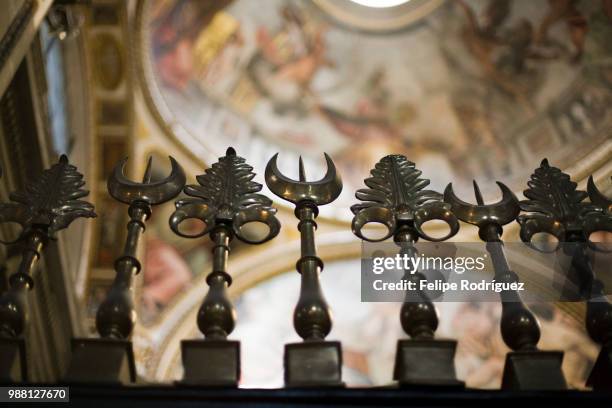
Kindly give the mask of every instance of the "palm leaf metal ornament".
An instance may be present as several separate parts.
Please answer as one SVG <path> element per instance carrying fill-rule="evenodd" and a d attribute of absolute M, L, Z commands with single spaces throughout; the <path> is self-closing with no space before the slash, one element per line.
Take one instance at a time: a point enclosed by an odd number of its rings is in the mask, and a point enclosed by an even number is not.
<path fill-rule="evenodd" d="M 390 237 L 397 229 L 399 224 L 409 224 L 416 231 L 415 240 L 419 237 L 432 241 L 443 241 L 455 235 L 459 228 L 457 219 L 450 210 L 450 204 L 444 203 L 442 194 L 432 190 L 424 190 L 431 182 L 427 179 L 420 178 L 422 172 L 416 168 L 415 164 L 402 155 L 393 154 L 382 158 L 371 171 L 371 176 L 363 181 L 368 188 L 358 190 L 354 196 L 364 202 L 352 205 L 351 210 L 355 215 L 352 225 L 353 231 L 360 238 L 371 242 L 382 241 Z M 450 232 L 445 236 L 438 239 L 427 235 L 423 230 L 421 225 L 433 219 L 445 221 L 450 226 Z M 388 230 L 387 234 L 377 239 L 368 238 L 362 232 L 363 227 L 369 223 L 379 223 L 385 225 Z"/>
<path fill-rule="evenodd" d="M 22 229 L 18 237 L 10 242 L 23 241 L 22 259 L 17 271 L 9 277 L 10 288 L 0 297 L 0 335 L 10 338 L 19 337 L 23 332 L 26 320 L 25 291 L 32 289 L 34 283 L 31 274 L 41 255 L 42 250 L 49 239 L 54 239 L 57 232 L 67 227 L 76 219 L 82 217 L 91 218 L 96 217 L 93 204 L 80 199 L 88 195 L 88 191 L 82 188 L 85 184 L 82 174 L 78 172 L 76 167 L 70 164 L 66 156 L 62 155 L 57 163 L 43 172 L 39 178 L 26 186 L 23 190 L 15 192 L 10 195 L 12 202 L 0 204 L 0 222 L 18 223 Z"/>
<path fill-rule="evenodd" d="M 199 185 L 187 185 L 183 191 L 189 196 L 194 197 L 177 201 L 176 210 L 171 219 L 170 224 L 174 232 L 183 237 L 194 238 L 205 235 L 213 230 L 215 226 L 224 225 L 230 227 L 238 238 L 245 242 L 255 244 L 262 243 L 273 238 L 280 231 L 280 225 L 275 217 L 276 209 L 272 207 L 272 200 L 260 193 L 262 185 L 254 181 L 253 167 L 247 164 L 244 158 L 237 156 L 235 150 L 231 147 L 227 149 L 226 155 L 222 157 L 201 175 L 196 176 Z M 253 239 L 241 231 L 242 226 L 251 222 L 263 222 L 269 227 L 269 234 L 263 239 Z M 204 221 L 204 227 L 200 232 L 193 234 L 180 230 L 179 224 L 189 218 Z"/>
<path fill-rule="evenodd" d="M 93 205 L 80 199 L 88 195 L 89 191 L 82 189 L 85 184 L 82 174 L 78 172 L 76 167 L 69 164 L 67 156 L 62 155 L 57 163 L 43 172 L 39 179 L 27 185 L 23 190 L 14 192 L 10 194 L 11 203 L 0 204 L 0 222 L 11 222 L 19 224 L 22 228 L 21 233 L 17 239 L 6 243 L 10 243 L 25 238 L 35 227 L 46 232 L 48 238 L 54 238 L 59 230 L 66 228 L 76 219 L 82 217 L 92 218 L 96 216 Z"/>
<path fill-rule="evenodd" d="M 570 176 L 559 169 L 550 165 L 546 158 L 531 176 L 524 194 L 527 199 L 520 202 L 521 211 L 525 212 L 518 217 L 518 221 L 521 226 L 520 237 L 525 243 L 530 243 L 535 234 L 544 232 L 555 236 L 559 242 L 586 242 L 592 232 L 600 230 L 612 231 L 612 216 L 606 214 L 606 210 L 601 206 L 593 202 L 583 201 L 589 196 L 587 192 L 577 189 L 577 184 L 571 181 Z"/>
<path fill-rule="evenodd" d="M 227 295 L 227 289 L 233 281 L 227 270 L 227 264 L 231 241 L 234 236 L 246 243 L 257 244 L 265 242 L 275 237 L 280 229 L 280 224 L 275 215 L 276 209 L 272 207 L 272 201 L 259 192 L 263 186 L 253 181 L 255 174 L 252 167 L 230 147 L 224 156 L 203 174 L 196 177 L 199 185 L 188 185 L 183 190 L 190 198 L 176 201 L 176 209 L 170 218 L 171 229 L 180 236 L 194 238 L 209 234 L 213 244 L 212 252 L 213 258 L 212 270 L 206 278 L 209 288 L 198 313 L 197 321 L 200 331 L 205 335 L 205 340 L 183 340 L 182 345 L 182 353 L 185 372 L 183 382 L 191 384 L 236 386 L 239 380 L 240 367 L 239 342 L 227 340 L 227 336 L 234 330 L 237 313 Z M 194 234 L 180 229 L 180 224 L 187 219 L 198 219 L 204 223 L 202 230 Z M 264 223 L 269 231 L 265 236 L 250 236 L 245 226 L 250 223 Z M 219 355 L 223 355 L 223 363 L 219 362 Z"/>

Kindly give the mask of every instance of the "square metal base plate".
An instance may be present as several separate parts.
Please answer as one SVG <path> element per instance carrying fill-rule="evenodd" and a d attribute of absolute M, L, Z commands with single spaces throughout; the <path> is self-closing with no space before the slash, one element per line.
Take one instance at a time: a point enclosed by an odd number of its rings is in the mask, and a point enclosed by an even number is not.
<path fill-rule="evenodd" d="M 518 351 L 516 352 L 509 352 L 506 356 L 506 360 L 503 374 L 502 385 L 502 389 L 509 390 L 562 390 L 568 388 L 563 374 L 561 368 L 563 357 L 563 352 L 557 351 Z"/>
<path fill-rule="evenodd" d="M 183 340 L 181 343 L 183 367 L 184 367 L 184 379 L 178 383 L 184 385 L 197 385 L 219 387 L 237 387 L 240 377 L 240 342 L 228 340 Z"/>
<path fill-rule="evenodd" d="M 70 365 L 67 373 L 65 377 L 65 381 L 75 383 L 128 384 L 136 382 L 136 373 L 132 345 L 131 341 L 111 339 L 89 338 L 91 339 L 72 339 L 71 345 L 72 349 L 72 356 Z"/>
<path fill-rule="evenodd" d="M 433 386 L 456 387 L 464 387 L 464 383 L 456 378 L 454 359 L 457 342 L 452 340 L 417 340 L 407 339 L 398 341 L 393 379 L 399 382 L 399 386 Z"/>
<path fill-rule="evenodd" d="M 342 352 L 340 342 L 334 341 L 310 341 L 306 342 L 286 344 L 284 355 L 284 372 L 285 386 L 294 388 L 311 387 L 340 387 L 344 386 L 341 375 L 342 361 Z"/>

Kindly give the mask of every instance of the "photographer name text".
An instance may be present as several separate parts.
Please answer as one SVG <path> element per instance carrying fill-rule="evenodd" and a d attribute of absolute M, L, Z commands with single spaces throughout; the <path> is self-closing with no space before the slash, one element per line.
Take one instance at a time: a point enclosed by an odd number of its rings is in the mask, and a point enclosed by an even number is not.
<path fill-rule="evenodd" d="M 436 291 L 444 292 L 453 291 L 490 291 L 498 293 L 505 291 L 524 291 L 524 283 L 518 282 L 501 282 L 482 280 L 477 282 L 464 279 L 458 282 L 448 282 L 441 280 L 428 281 L 422 280 L 418 282 L 403 279 L 397 282 L 385 282 L 382 280 L 374 280 L 372 284 L 375 291 Z"/>

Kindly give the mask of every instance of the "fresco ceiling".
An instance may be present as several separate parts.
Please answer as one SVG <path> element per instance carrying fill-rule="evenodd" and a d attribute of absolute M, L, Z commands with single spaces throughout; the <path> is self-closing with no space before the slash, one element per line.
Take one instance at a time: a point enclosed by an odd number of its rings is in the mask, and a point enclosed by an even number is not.
<path fill-rule="evenodd" d="M 602 143 L 608 141 L 612 124 L 612 47 L 607 40 L 612 34 L 610 2 L 435 1 L 435 7 L 418 10 L 419 18 L 397 30 L 363 29 L 358 20 L 372 10 L 354 3 L 343 14 L 328 7 L 330 2 L 289 0 L 197 2 L 188 0 L 145 2 L 142 12 L 142 65 L 148 99 L 172 139 L 205 165 L 215 161 L 230 144 L 262 173 L 268 158 L 280 151 L 280 169 L 294 174 L 298 155 L 303 155 L 313 178 L 324 174 L 322 151 L 333 155 L 346 184 L 342 197 L 325 215 L 348 220 L 353 194 L 375 162 L 387 153 L 405 153 L 439 189 L 452 180 L 460 190 L 475 178 L 481 180 L 487 196 L 493 180 L 501 180 L 521 191 L 529 174 L 545 155 L 558 167 L 569 167 Z M 355 18 L 355 6 L 362 13 Z M 404 13 L 416 13 L 412 7 Z"/>

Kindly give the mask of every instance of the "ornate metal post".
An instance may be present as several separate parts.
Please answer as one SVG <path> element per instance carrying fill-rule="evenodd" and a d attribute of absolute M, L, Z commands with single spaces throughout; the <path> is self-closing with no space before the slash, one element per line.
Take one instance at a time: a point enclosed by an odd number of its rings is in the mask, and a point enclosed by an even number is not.
<path fill-rule="evenodd" d="M 371 171 L 371 177 L 363 181 L 370 188 L 357 190 L 355 196 L 364 203 L 352 205 L 351 209 L 355 215 L 352 224 L 353 233 L 362 239 L 371 242 L 383 241 L 391 236 L 400 248 L 400 254 L 410 257 L 417 256 L 417 251 L 414 244 L 421 238 L 431 241 L 443 241 L 458 233 L 459 225 L 448 204 L 443 202 L 441 193 L 430 190 L 423 190 L 431 181 L 420 178 L 422 172 L 415 168 L 415 164 L 402 155 L 388 155 L 381 159 Z M 456 379 L 454 360 L 456 341 L 433 339 L 438 325 L 438 316 L 434 305 L 425 293 L 415 290 L 408 291 L 400 315 L 401 326 L 411 339 L 398 341 L 394 373 L 394 378 L 402 385 L 434 385 L 461 386 L 464 384 Z M 421 228 L 424 223 L 433 220 L 441 220 L 448 224 L 450 233 L 440 238 L 429 237 Z M 378 223 L 384 225 L 389 230 L 384 237 L 377 239 L 369 238 L 362 233 L 362 229 L 369 223 Z M 404 279 L 415 283 L 419 288 L 419 282 L 427 277 L 419 271 L 406 271 Z"/>
<path fill-rule="evenodd" d="M 524 304 L 516 290 L 507 290 L 500 293 L 502 306 L 501 331 L 505 344 L 514 351 L 507 354 L 502 383 L 502 389 L 536 390 L 541 389 L 563 389 L 567 387 L 561 368 L 563 351 L 541 351 L 536 347 L 540 337 L 540 326 L 536 317 Z M 451 204 L 453 213 L 461 220 L 478 227 L 480 239 L 486 243 L 486 248 L 491 256 L 497 282 L 511 283 L 519 280 L 518 275 L 511 270 L 504 251 L 504 244 L 501 238 L 504 225 L 514 221 L 520 212 L 519 201 L 508 187 L 498 182 L 503 195 L 500 202 L 486 205 L 475 180 L 474 187 L 477 204 L 473 205 L 461 200 L 455 195 L 451 183 L 447 187 L 444 194 L 445 201 Z"/>
<path fill-rule="evenodd" d="M 586 321 L 587 330 L 592 339 L 602 346 L 600 352 L 586 384 L 597 390 L 612 391 L 612 306 L 605 296 L 603 283 L 592 274 L 589 276 L 591 296 L 587 302 Z M 591 175 L 587 185 L 587 190 L 591 203 L 598 207 L 601 212 L 591 217 L 591 225 L 586 229 L 591 231 L 600 230 L 612 231 L 612 199 L 606 197 L 598 190 Z M 607 246 L 606 251 L 611 250 Z"/>
<path fill-rule="evenodd" d="M 333 202 L 339 195 L 342 189 L 342 182 L 330 157 L 326 153 L 327 173 L 320 181 L 308 182 L 301 157 L 299 163 L 299 182 L 288 178 L 277 169 L 277 153 L 268 162 L 265 173 L 266 184 L 274 194 L 295 205 L 295 214 L 299 221 L 298 226 L 301 238 L 301 256 L 296 265 L 298 271 L 301 275 L 301 285 L 300 296 L 293 315 L 294 326 L 297 333 L 305 341 L 285 345 L 284 360 L 284 375 L 286 387 L 342 386 L 341 370 L 342 364 L 341 342 L 324 340 L 331 330 L 332 324 L 331 314 L 320 287 L 319 276 L 323 268 L 323 262 L 316 254 L 315 238 L 316 220 L 319 206 Z"/>
<path fill-rule="evenodd" d="M 9 288 L 0 298 L 0 380 L 8 382 L 19 382 L 27 379 L 24 341 L 22 337 L 27 321 L 27 295 L 34 285 L 32 274 L 44 248 L 49 239 L 53 239 L 58 231 L 67 227 L 76 219 L 82 217 L 96 217 L 93 205 L 80 199 L 88 195 L 88 191 L 81 188 L 86 184 L 74 165 L 70 165 L 66 156 L 62 155 L 57 163 L 42 173 L 41 177 L 30 184 L 22 191 L 12 193 L 10 199 L 16 203 L 0 204 L 0 222 L 16 222 L 23 228 L 17 241 L 23 241 L 22 259 L 17 271 L 9 277 Z"/>
<path fill-rule="evenodd" d="M 117 164 L 108 181 L 108 192 L 114 199 L 129 205 L 128 212 L 130 219 L 127 225 L 128 231 L 123 253 L 115 262 L 116 276 L 106 297 L 98 309 L 96 317 L 96 327 L 102 338 L 72 339 L 72 360 L 66 379 L 73 382 L 126 383 L 134 382 L 136 378 L 131 340 L 129 340 L 136 318 L 132 297 L 132 277 L 140 272 L 142 266 L 136 256 L 140 237 L 145 230 L 145 224 L 152 212 L 152 206 L 161 204 L 174 198 L 181 192 L 186 180 L 183 170 L 171 156 L 170 159 L 172 169 L 170 175 L 166 178 L 155 182 L 151 182 L 151 170 L 152 158 L 149 159 L 142 183 L 133 182 L 125 178 L 123 172 L 127 158 Z"/>
<path fill-rule="evenodd" d="M 192 198 L 176 201 L 176 209 L 169 221 L 171 229 L 178 235 L 189 238 L 196 238 L 208 234 L 213 242 L 213 261 L 212 270 L 207 277 L 209 289 L 199 310 L 197 321 L 199 329 L 205 336 L 205 340 L 183 340 L 181 344 L 184 372 L 183 384 L 218 386 L 237 386 L 240 376 L 240 342 L 227 340 L 227 336 L 233 331 L 236 319 L 236 311 L 227 296 L 227 289 L 233 280 L 227 270 L 230 241 L 235 237 L 246 243 L 259 244 L 274 238 L 280 230 L 280 224 L 275 216 L 276 210 L 272 206 L 272 201 L 262 194 L 257 193 L 263 188 L 261 184 L 252 181 L 255 175 L 252 167 L 245 163 L 245 159 L 236 155 L 235 149 L 229 147 L 224 156 L 203 174 L 196 177 L 199 185 L 187 185 L 183 191 Z M 200 232 L 193 234 L 181 230 L 180 224 L 187 219 L 198 219 L 204 223 L 204 227 Z M 269 231 L 264 236 L 251 236 L 247 230 L 249 223 L 264 223 Z"/>
<path fill-rule="evenodd" d="M 586 319 L 586 328 L 591 338 L 602 346 L 601 352 L 586 384 L 596 389 L 612 389 L 612 306 L 605 296 L 602 282 L 594 275 L 588 251 L 589 245 L 596 250 L 595 246 L 590 245 L 589 236 L 596 231 L 612 231 L 612 215 L 610 211 L 610 201 L 597 191 L 591 178 L 589 185 L 589 193 L 576 189 L 577 185 L 570 180 L 570 176 L 559 169 L 549 165 L 545 158 L 532 175 L 524 194 L 527 199 L 520 202 L 520 208 L 525 212 L 518 217 L 521 239 L 528 244 L 534 235 L 540 233 L 552 234 L 560 243 L 564 252 L 571 256 L 571 267 L 568 278 L 578 283 L 582 296 L 587 302 Z M 591 203 L 582 201 L 590 195 Z"/>

